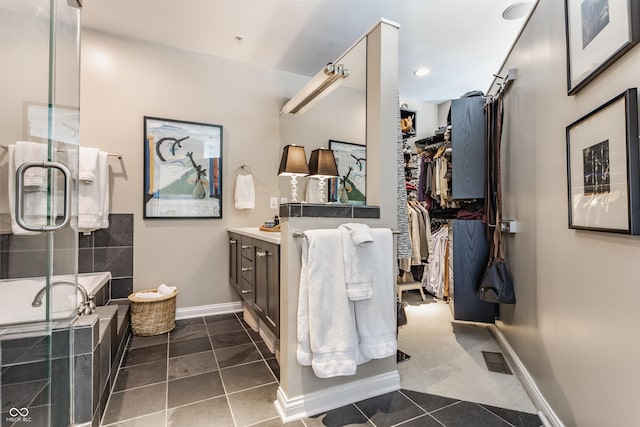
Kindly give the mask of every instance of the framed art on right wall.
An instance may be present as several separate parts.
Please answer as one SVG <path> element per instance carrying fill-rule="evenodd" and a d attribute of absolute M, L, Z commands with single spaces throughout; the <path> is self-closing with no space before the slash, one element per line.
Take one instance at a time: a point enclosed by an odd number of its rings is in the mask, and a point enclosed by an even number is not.
<path fill-rule="evenodd" d="M 640 186 L 637 88 L 631 88 L 568 126 L 566 131 L 569 216 L 569 228 L 621 233 L 636 235 L 640 234 Z"/>
<path fill-rule="evenodd" d="M 568 94 L 573 95 L 579 91 L 638 42 L 640 38 L 640 3 L 636 0 L 565 0 L 565 24 L 567 55 L 567 68 Z"/>

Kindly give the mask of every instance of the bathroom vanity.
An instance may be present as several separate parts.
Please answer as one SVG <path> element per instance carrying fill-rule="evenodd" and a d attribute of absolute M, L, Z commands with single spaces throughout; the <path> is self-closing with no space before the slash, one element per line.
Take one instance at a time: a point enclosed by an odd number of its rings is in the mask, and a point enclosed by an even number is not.
<path fill-rule="evenodd" d="M 271 332 L 279 339 L 280 333 L 280 232 L 264 232 L 256 228 L 232 228 L 228 229 L 229 241 L 229 276 L 230 284 L 242 298 L 246 308 L 252 311 Z"/>

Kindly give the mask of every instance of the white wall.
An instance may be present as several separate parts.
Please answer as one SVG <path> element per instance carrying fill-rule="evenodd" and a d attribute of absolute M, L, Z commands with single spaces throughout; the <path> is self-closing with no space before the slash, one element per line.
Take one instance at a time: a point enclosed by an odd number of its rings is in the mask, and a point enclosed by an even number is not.
<path fill-rule="evenodd" d="M 279 195 L 277 175 L 279 160 L 279 112 L 284 100 L 292 95 L 307 80 L 301 76 L 258 68 L 241 63 L 184 51 L 83 29 L 82 40 L 81 113 L 81 145 L 100 148 L 123 156 L 123 161 L 111 160 L 111 212 L 134 214 L 134 286 L 136 290 L 154 287 L 162 283 L 176 284 L 180 291 L 177 302 L 178 308 L 230 302 L 239 299 L 228 284 L 227 226 L 257 226 L 277 213 L 269 208 L 269 197 Z M 143 119 L 144 115 L 223 125 L 223 219 L 142 219 L 143 159 Z M 252 170 L 256 187 L 256 209 L 252 211 L 239 211 L 233 208 L 236 170 L 242 163 L 248 165 Z"/>
<path fill-rule="evenodd" d="M 638 336 L 640 290 L 636 268 L 640 254 L 640 238 L 615 234 L 568 229 L 568 219 L 565 127 L 626 89 L 639 86 L 640 49 L 638 45 L 574 97 L 567 97 L 563 1 L 541 0 L 509 57 L 501 75 L 509 68 L 518 68 L 518 76 L 505 98 L 505 130 L 503 144 L 505 217 L 518 220 L 519 232 L 507 238 L 508 256 L 516 287 L 517 302 L 515 306 L 501 306 L 502 322 L 499 326 L 557 415 L 565 425 L 586 427 L 640 425 L 640 416 L 637 409 L 640 379 L 640 343 Z"/>

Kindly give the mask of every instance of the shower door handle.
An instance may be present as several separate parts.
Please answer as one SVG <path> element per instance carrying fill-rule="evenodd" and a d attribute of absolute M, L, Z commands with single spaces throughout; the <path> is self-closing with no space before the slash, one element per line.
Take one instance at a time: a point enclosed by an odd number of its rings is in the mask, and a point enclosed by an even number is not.
<path fill-rule="evenodd" d="M 16 171 L 16 185 L 15 198 L 16 222 L 22 228 L 29 231 L 43 232 L 59 230 L 67 226 L 70 220 L 71 209 L 71 174 L 69 170 L 65 165 L 55 162 L 25 162 Z M 65 184 L 64 193 L 64 209 L 62 222 L 55 224 L 55 217 L 53 220 L 54 224 L 30 224 L 26 222 L 24 208 L 24 176 L 27 170 L 33 167 L 39 167 L 47 169 L 53 168 L 58 170 L 63 174 Z M 52 209 L 55 213 L 55 203 L 52 203 Z"/>

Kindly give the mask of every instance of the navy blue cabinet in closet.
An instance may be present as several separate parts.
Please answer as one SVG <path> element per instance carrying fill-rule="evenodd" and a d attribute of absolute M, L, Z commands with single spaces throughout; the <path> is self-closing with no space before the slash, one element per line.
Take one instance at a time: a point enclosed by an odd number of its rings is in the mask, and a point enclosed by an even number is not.
<path fill-rule="evenodd" d="M 481 96 L 475 96 L 452 100 L 451 111 L 451 130 L 452 152 L 451 160 L 453 164 L 452 173 L 452 199 L 484 199 L 485 174 L 486 166 L 485 142 L 486 127 L 484 111 L 485 98 Z"/>
<path fill-rule="evenodd" d="M 450 298 L 450 306 L 455 320 L 461 320 L 494 323 L 496 314 L 496 304 L 481 301 L 477 295 L 477 290 L 487 265 L 489 254 L 489 244 L 485 236 L 485 227 L 481 220 L 451 220 L 449 240 L 453 247 L 453 256 L 449 256 L 450 280 L 449 286 Z"/>
<path fill-rule="evenodd" d="M 450 225 L 450 243 L 453 255 L 449 257 L 449 279 L 450 305 L 455 320 L 486 322 L 493 323 L 496 317 L 497 305 L 481 301 L 476 293 L 487 265 L 489 254 L 489 244 L 485 236 L 485 226 L 481 220 L 451 220 Z M 485 146 L 486 126 L 484 108 L 485 98 L 480 95 L 452 100 L 451 109 L 451 131 L 452 151 L 451 156 L 452 170 L 451 193 L 454 200 L 475 200 L 482 201 L 485 196 L 486 152 Z"/>

